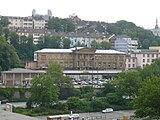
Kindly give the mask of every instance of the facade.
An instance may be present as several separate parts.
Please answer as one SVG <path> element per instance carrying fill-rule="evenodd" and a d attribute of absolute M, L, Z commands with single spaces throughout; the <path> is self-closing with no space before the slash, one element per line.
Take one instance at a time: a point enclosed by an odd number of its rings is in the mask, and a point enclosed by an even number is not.
<path fill-rule="evenodd" d="M 31 16 L 27 17 L 21 17 L 7 16 L 2 16 L 0 17 L 4 17 L 8 19 L 10 23 L 8 26 L 9 29 L 17 29 L 22 28 L 37 29 L 44 29 L 45 27 L 46 22 L 45 19 L 44 19 L 41 17 L 37 17 L 35 18 Z"/>
<path fill-rule="evenodd" d="M 27 38 L 30 34 L 33 38 L 33 42 L 34 44 L 38 44 L 39 40 L 40 42 L 40 37 L 43 37 L 45 34 L 45 29 L 34 29 L 24 28 L 20 28 L 18 29 L 14 30 L 16 29 L 12 30 L 15 31 L 18 35 L 23 36 L 27 36 Z"/>
<path fill-rule="evenodd" d="M 138 44 L 137 40 L 133 40 L 129 37 L 125 35 L 120 35 L 122 36 L 117 36 L 115 41 L 114 46 L 116 50 L 121 51 L 128 53 L 133 51 L 137 49 L 138 48 Z"/>
<path fill-rule="evenodd" d="M 125 66 L 126 54 L 123 52 L 121 52 L 113 50 L 97 50 L 89 48 L 77 47 L 78 48 L 64 49 L 44 49 L 36 51 L 35 50 L 34 59 L 35 63 L 36 61 L 37 67 L 38 69 L 42 68 L 46 68 L 51 60 L 55 61 L 59 64 L 65 69 L 70 70 L 103 70 L 110 69 L 108 70 L 115 69 L 125 70 Z M 30 65 L 28 62 L 26 65 L 26 68 L 28 68 L 27 64 Z"/>
<path fill-rule="evenodd" d="M 82 45 L 86 47 L 91 48 L 91 44 L 93 40 L 94 41 L 101 43 L 100 42 L 104 41 L 109 42 L 109 37 L 106 36 L 102 34 L 73 34 L 69 35 L 66 35 L 66 36 L 71 42 L 70 47 L 79 47 L 79 45 Z"/>
<path fill-rule="evenodd" d="M 22 87 L 26 87 L 30 86 L 31 82 L 32 84 L 32 79 L 33 77 L 38 75 L 46 73 L 44 72 L 46 71 L 38 70 L 31 70 L 19 68 L 14 68 L 16 69 L 12 69 L 8 71 L 3 71 L 2 74 L 2 79 L 5 86 L 9 86 Z"/>
<path fill-rule="evenodd" d="M 126 70 L 138 68 L 136 67 L 143 67 L 147 64 L 151 65 L 150 64 L 154 61 L 153 60 L 160 57 L 160 47 L 150 47 L 149 49 L 141 50 L 137 50 L 129 54 L 128 55 L 126 58 Z"/>

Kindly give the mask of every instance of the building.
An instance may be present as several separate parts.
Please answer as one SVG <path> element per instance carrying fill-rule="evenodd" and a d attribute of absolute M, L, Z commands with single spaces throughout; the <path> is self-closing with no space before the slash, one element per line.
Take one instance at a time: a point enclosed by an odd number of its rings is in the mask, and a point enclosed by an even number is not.
<path fill-rule="evenodd" d="M 35 76 L 45 73 L 45 71 L 41 70 L 33 70 L 18 68 L 14 68 L 16 69 L 12 69 L 8 71 L 3 71 L 2 74 L 2 79 L 5 86 L 9 86 L 22 87 L 26 87 L 30 86 L 32 82 L 32 78 Z"/>
<path fill-rule="evenodd" d="M 158 19 L 156 17 L 156 24 L 154 29 L 151 29 L 152 33 L 156 36 L 160 36 L 160 29 L 158 25 Z"/>
<path fill-rule="evenodd" d="M 28 37 L 29 35 L 33 37 L 33 43 L 35 44 L 39 44 L 37 43 L 41 41 L 40 37 L 41 38 L 43 38 L 43 37 L 45 34 L 45 29 L 36 29 L 24 28 L 20 28 L 12 31 L 15 31 L 18 35 L 23 36 L 24 36 Z"/>
<path fill-rule="evenodd" d="M 137 40 L 132 40 L 129 36 L 123 35 L 119 35 L 121 36 L 117 36 L 115 42 L 114 43 L 114 47 L 116 50 L 128 53 L 133 51 L 137 49 L 138 48 L 138 44 Z"/>
<path fill-rule="evenodd" d="M 151 48 L 147 49 L 136 50 L 132 52 L 126 56 L 126 70 L 138 68 L 136 67 L 143 67 L 147 64 L 150 65 L 153 61 L 155 59 L 160 57 L 160 47 L 149 47 Z"/>
<path fill-rule="evenodd" d="M 59 64 L 65 69 L 70 70 L 104 70 L 109 69 L 109 70 L 113 69 L 117 69 L 124 70 L 125 68 L 126 53 L 118 51 L 112 50 L 96 50 L 91 48 L 75 47 L 77 48 L 65 49 L 44 49 L 36 51 L 35 52 L 34 56 L 34 60 L 36 63 L 38 69 L 42 68 L 46 68 L 51 60 L 55 61 Z M 30 62 L 27 62 L 26 64 L 26 68 L 31 68 L 31 66 Z"/>

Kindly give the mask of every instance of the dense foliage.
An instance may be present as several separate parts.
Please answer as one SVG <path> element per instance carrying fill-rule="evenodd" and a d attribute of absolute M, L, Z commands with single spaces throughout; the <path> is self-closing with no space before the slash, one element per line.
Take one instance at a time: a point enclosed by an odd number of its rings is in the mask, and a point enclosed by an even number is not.
<path fill-rule="evenodd" d="M 108 24 L 107 31 L 109 34 L 122 35 L 127 35 L 131 37 L 132 39 L 137 40 L 139 44 L 139 48 L 141 48 L 146 49 L 150 47 L 148 46 L 156 46 L 160 45 L 160 37 L 156 36 L 154 36 L 152 32 L 149 30 L 145 30 L 145 29 L 141 27 L 137 27 L 134 23 L 125 21 L 123 20 L 119 21 L 118 21 L 115 23 Z"/>
<path fill-rule="evenodd" d="M 7 43 L 7 42 L 4 37 L 1 37 L 0 35 L 0 71 L 3 70 L 7 70 L 11 68 L 13 68 L 19 65 L 19 58 L 13 46 Z"/>
<path fill-rule="evenodd" d="M 142 87 L 142 88 L 139 89 L 139 93 L 137 98 L 135 98 L 133 104 L 134 102 L 134 106 L 136 110 L 136 116 L 139 117 L 160 117 L 160 100 L 159 102 L 160 98 L 160 78 L 158 77 L 154 77 L 146 79 Z"/>
<path fill-rule="evenodd" d="M 48 29 L 51 29 L 55 31 L 56 32 L 74 32 L 75 30 L 75 26 L 72 21 L 71 21 L 68 19 L 62 19 L 55 17 L 57 18 L 53 18 L 48 21 Z"/>

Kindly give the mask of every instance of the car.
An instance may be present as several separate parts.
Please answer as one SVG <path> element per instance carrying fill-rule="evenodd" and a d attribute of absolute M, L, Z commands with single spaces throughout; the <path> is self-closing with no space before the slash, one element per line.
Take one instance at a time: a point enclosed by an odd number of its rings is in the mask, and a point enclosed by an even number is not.
<path fill-rule="evenodd" d="M 113 112 L 113 108 L 107 108 L 103 110 L 102 109 L 102 113 L 108 113 Z"/>
<path fill-rule="evenodd" d="M 70 114 L 69 117 L 69 119 L 73 119 L 71 118 L 75 119 L 79 119 L 79 114 Z"/>
<path fill-rule="evenodd" d="M 2 104 L 5 104 L 9 102 L 9 100 L 7 99 L 2 99 L 4 100 L 0 100 L 1 105 Z"/>

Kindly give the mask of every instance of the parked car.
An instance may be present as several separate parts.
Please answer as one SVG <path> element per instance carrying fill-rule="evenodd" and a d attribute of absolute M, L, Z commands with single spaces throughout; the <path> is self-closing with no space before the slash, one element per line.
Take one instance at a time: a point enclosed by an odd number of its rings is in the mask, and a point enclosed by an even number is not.
<path fill-rule="evenodd" d="M 113 108 L 107 108 L 103 110 L 102 109 L 102 113 L 108 113 L 113 112 Z"/>
<path fill-rule="evenodd" d="M 0 100 L 1 105 L 2 104 L 5 104 L 9 102 L 9 100 L 7 99 L 4 99 Z"/>

